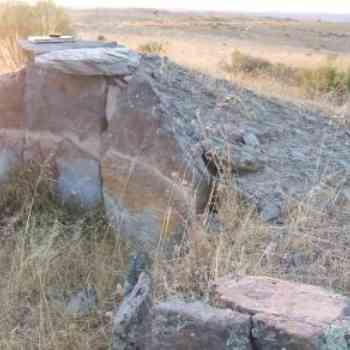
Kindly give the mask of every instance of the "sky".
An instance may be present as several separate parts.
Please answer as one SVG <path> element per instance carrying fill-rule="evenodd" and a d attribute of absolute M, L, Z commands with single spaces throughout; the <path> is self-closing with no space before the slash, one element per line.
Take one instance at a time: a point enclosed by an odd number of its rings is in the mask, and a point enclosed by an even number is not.
<path fill-rule="evenodd" d="M 350 0 L 57 0 L 62 5 L 72 7 L 96 7 L 100 6 L 107 7 L 133 7 L 152 8 L 175 9 L 207 10 L 226 11 L 269 12 L 315 13 L 350 14 Z"/>

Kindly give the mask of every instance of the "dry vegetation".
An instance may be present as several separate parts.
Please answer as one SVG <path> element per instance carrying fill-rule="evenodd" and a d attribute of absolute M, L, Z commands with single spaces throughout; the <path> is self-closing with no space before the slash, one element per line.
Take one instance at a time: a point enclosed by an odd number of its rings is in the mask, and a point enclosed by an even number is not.
<path fill-rule="evenodd" d="M 130 249 L 120 236 L 107 223 L 102 209 L 86 213 L 76 208 L 63 208 L 54 196 L 54 182 L 46 168 L 29 165 L 25 170 L 19 170 L 10 176 L 11 182 L 0 188 L 0 263 L 2 276 L 0 284 L 0 349 L 12 350 L 23 349 L 109 349 L 111 321 L 108 314 L 120 296 Z M 336 204 L 337 195 L 326 183 L 323 178 L 300 204 L 290 203 L 284 210 L 284 224 L 279 226 L 263 223 L 253 208 L 249 207 L 228 185 L 223 188 L 220 208 L 214 228 L 208 224 L 213 218 L 208 214 L 194 220 L 186 237 L 175 248 L 171 256 L 166 257 L 158 250 L 154 259 L 153 273 L 156 298 L 181 294 L 187 297 L 208 297 L 210 283 L 223 275 L 264 274 L 317 284 L 339 290 L 350 295 L 350 263 L 349 208 Z M 294 96 L 318 99 L 331 95 L 336 104 L 345 106 L 350 88 L 350 73 L 331 63 L 313 70 L 296 68 L 292 65 L 275 64 L 265 58 L 256 58 L 237 51 L 221 67 L 235 79 L 257 88 L 257 80 L 266 88 L 272 82 Z M 23 58 L 12 42 L 18 36 L 71 30 L 67 17 L 49 1 L 33 7 L 18 3 L 0 7 L 0 58 L 7 71 L 16 68 Z M 66 315 L 61 304 L 53 301 L 52 294 L 69 295 L 73 290 L 94 285 L 98 295 L 98 310 L 86 318 L 73 318 Z M 134 46 L 147 53 L 166 53 L 172 58 L 172 45 L 160 42 L 139 40 Z M 44 21 L 35 21 L 48 7 L 53 14 L 49 17 L 43 17 Z M 326 199 L 327 205 L 321 207 L 319 198 Z M 225 184 L 233 183 L 231 178 L 222 178 Z M 21 11 L 28 11 L 25 22 Z M 220 69 L 216 61 L 214 70 Z M 198 238 L 190 241 L 189 236 Z M 180 61 L 187 55 L 185 51 Z"/>
<path fill-rule="evenodd" d="M 122 238 L 108 224 L 101 208 L 86 213 L 75 207 L 63 207 L 54 195 L 54 182 L 48 170 L 29 163 L 24 170 L 17 170 L 10 175 L 11 181 L 0 188 L 0 237 L 1 241 L 0 258 L 2 278 L 0 284 L 0 348 L 9 350 L 26 349 L 109 349 L 111 337 L 111 312 L 115 303 L 121 301 L 123 284 L 129 256 L 132 250 Z M 225 185 L 221 194 L 221 205 L 214 225 L 209 230 L 208 221 L 213 219 L 209 213 L 199 218 L 194 218 L 193 225 L 188 228 L 188 235 L 176 246 L 171 255 L 164 255 L 159 249 L 155 253 L 152 272 L 155 285 L 154 292 L 157 300 L 172 295 L 182 295 L 188 298 L 209 298 L 211 282 L 227 274 L 240 275 L 251 274 L 276 276 L 321 285 L 350 295 L 349 224 L 346 219 L 350 209 L 335 205 L 336 194 L 322 182 L 311 191 L 300 204 L 291 204 L 284 210 L 285 224 L 280 226 L 263 223 L 254 210 Z M 85 317 L 73 317 L 65 313 L 60 297 L 68 296 L 77 289 L 92 286 L 97 289 L 98 307 L 96 311 Z M 318 207 L 320 197 L 328 199 L 328 206 Z"/>
<path fill-rule="evenodd" d="M 84 214 L 79 208 L 63 208 L 53 194 L 53 184 L 46 169 L 28 164 L 25 170 L 19 170 L 11 174 L 12 182 L 1 187 L 0 205 L 1 209 L 0 226 L 1 243 L 0 256 L 2 278 L 0 284 L 0 349 L 108 349 L 110 341 L 110 320 L 104 313 L 111 311 L 115 300 L 118 296 L 116 287 L 122 280 L 126 262 L 127 246 L 111 229 L 106 222 L 101 208 Z M 66 315 L 59 297 L 69 295 L 76 289 L 91 286 L 96 288 L 100 307 L 97 312 L 88 317 L 76 319 Z"/>
<path fill-rule="evenodd" d="M 23 54 L 18 48 L 16 43 L 18 39 L 32 35 L 47 35 L 51 33 L 73 33 L 70 18 L 63 9 L 59 7 L 51 0 L 43 0 L 39 1 L 32 6 L 23 1 L 9 1 L 0 3 L 0 72 L 12 71 L 22 64 L 24 60 Z"/>
<path fill-rule="evenodd" d="M 322 98 L 326 95 L 332 98 L 335 103 L 342 104 L 346 102 L 350 93 L 350 66 L 344 71 L 339 69 L 330 57 L 327 63 L 314 69 L 294 67 L 281 63 L 272 63 L 268 60 L 251 56 L 243 53 L 236 49 L 232 54 L 230 61 L 222 63 L 222 69 L 227 73 L 231 75 L 233 80 L 235 75 L 241 73 L 256 79 L 263 77 L 277 81 L 288 86 L 299 88 L 302 95 L 312 99 Z"/>

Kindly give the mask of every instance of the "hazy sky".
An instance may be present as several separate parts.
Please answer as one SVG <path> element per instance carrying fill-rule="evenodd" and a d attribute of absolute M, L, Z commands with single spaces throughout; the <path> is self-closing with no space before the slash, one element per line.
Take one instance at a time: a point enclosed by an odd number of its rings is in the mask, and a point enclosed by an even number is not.
<path fill-rule="evenodd" d="M 199 10 L 226 10 L 237 11 L 272 12 L 276 11 L 281 12 L 304 12 L 320 13 L 320 12 L 341 14 L 350 13 L 350 0 L 101 0 L 58 0 L 59 4 L 72 7 L 95 7 L 99 6 L 112 7 L 139 7 L 162 8 L 194 9 Z"/>

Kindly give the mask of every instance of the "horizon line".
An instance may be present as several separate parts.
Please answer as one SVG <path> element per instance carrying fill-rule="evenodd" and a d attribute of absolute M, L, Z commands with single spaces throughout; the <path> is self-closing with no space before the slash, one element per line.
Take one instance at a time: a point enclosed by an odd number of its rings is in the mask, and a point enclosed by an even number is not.
<path fill-rule="evenodd" d="M 197 9 L 175 8 L 153 7 L 138 7 L 116 6 L 70 6 L 62 5 L 62 7 L 69 9 L 75 10 L 79 9 L 80 10 L 108 9 L 125 10 L 158 10 L 170 12 L 207 12 L 224 13 L 247 14 L 265 14 L 288 15 L 315 15 L 313 16 L 322 15 L 326 15 L 343 17 L 350 16 L 350 11 L 346 13 L 334 12 L 321 12 L 299 11 L 292 11 L 270 10 L 272 11 L 258 10 L 253 11 L 251 10 L 229 10 Z"/>

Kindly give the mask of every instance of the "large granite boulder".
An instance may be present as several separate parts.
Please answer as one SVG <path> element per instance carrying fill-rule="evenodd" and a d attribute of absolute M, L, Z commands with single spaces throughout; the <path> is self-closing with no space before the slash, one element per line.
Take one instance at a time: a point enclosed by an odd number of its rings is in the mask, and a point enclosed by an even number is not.
<path fill-rule="evenodd" d="M 114 92 L 108 94 L 108 128 L 103 138 L 103 153 L 101 166 L 104 188 L 104 199 L 109 216 L 120 232 L 130 237 L 146 250 L 150 246 L 155 247 L 160 238 L 165 239 L 183 231 L 188 224 L 189 216 L 203 212 L 208 201 L 210 180 L 204 161 L 193 152 L 195 139 L 188 134 L 193 130 L 169 103 L 172 97 L 158 87 L 154 75 L 157 70 L 154 67 L 154 62 L 144 58 L 142 64 L 127 85 L 113 86 L 108 87 Z"/>

